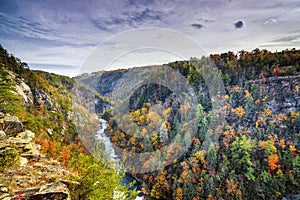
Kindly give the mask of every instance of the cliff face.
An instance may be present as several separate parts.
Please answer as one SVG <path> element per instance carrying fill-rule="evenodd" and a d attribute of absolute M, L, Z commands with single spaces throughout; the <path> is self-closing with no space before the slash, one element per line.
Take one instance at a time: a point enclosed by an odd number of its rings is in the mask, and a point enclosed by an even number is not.
<path fill-rule="evenodd" d="M 298 93 L 297 88 L 299 85 L 300 79 L 300 75 L 295 76 L 272 77 L 271 77 L 263 81 L 261 80 L 255 80 L 247 81 L 247 83 L 252 84 L 257 84 L 259 87 L 261 96 L 267 96 L 269 97 L 267 102 L 265 102 L 265 105 L 271 108 L 273 112 L 278 113 L 282 112 L 286 114 L 289 114 L 290 112 L 299 110 L 300 102 L 300 97 Z"/>

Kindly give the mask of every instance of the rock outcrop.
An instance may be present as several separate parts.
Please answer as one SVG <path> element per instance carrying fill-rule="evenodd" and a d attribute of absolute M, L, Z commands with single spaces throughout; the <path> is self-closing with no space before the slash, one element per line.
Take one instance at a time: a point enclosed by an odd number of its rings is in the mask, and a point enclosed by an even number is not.
<path fill-rule="evenodd" d="M 34 101 L 33 93 L 32 92 L 30 87 L 22 80 L 20 83 L 16 84 L 16 90 L 18 94 L 22 97 L 24 104 L 31 105 L 33 105 Z"/>
<path fill-rule="evenodd" d="M 52 200 L 50 199 L 57 200 L 70 200 L 70 195 L 69 190 L 66 185 L 60 182 L 55 182 L 57 183 L 52 183 L 44 185 L 40 187 L 23 189 L 15 192 L 16 196 L 12 197 L 11 200 L 22 200 L 24 199 L 29 200 Z"/>
<path fill-rule="evenodd" d="M 67 185 L 63 183 L 65 176 L 72 175 L 69 171 L 62 167 L 58 161 L 50 159 L 40 153 L 41 146 L 34 142 L 35 134 L 29 130 L 24 130 L 23 125 L 18 119 L 13 116 L 4 117 L 3 124 L 6 129 L 0 130 L 0 157 L 5 158 L 5 156 L 12 156 L 8 153 L 14 150 L 15 154 L 11 157 L 14 167 L 0 170 L 0 200 L 22 200 L 28 199 L 33 200 L 45 200 L 51 199 L 66 200 L 70 199 L 70 194 Z M 8 122 L 10 126 L 6 126 Z"/>
<path fill-rule="evenodd" d="M 2 115 L 2 120 L 0 119 L 0 129 L 2 126 L 2 130 L 7 134 L 5 135 L 11 136 L 16 135 L 16 134 L 21 132 L 24 131 L 24 127 L 22 123 L 20 121 L 16 116 L 12 116 L 8 114 L 6 114 L 0 113 L 0 118 L 1 118 Z"/>

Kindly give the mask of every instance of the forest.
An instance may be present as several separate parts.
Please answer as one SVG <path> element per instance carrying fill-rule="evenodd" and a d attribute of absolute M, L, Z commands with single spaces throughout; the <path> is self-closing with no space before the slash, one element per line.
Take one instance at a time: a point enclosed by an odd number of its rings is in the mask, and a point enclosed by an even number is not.
<path fill-rule="evenodd" d="M 64 167 L 78 175 L 66 178 L 80 183 L 70 189 L 72 199 L 112 199 L 114 190 L 124 191 L 126 198 L 134 199 L 135 192 L 128 192 L 128 186 L 120 186 L 119 182 L 125 174 L 118 174 L 103 158 L 95 157 L 95 153 L 104 154 L 102 146 L 97 146 L 92 153 L 83 141 L 93 141 L 98 117 L 106 120 L 109 126 L 106 133 L 116 147 L 117 154 L 122 158 L 127 171 L 139 181 L 147 199 L 174 199 L 178 200 L 223 199 L 281 199 L 290 195 L 299 195 L 300 181 L 300 90 L 300 50 L 293 49 L 276 52 L 256 49 L 250 52 L 245 51 L 216 54 L 200 58 L 192 58 L 187 61 L 178 61 L 166 64 L 165 68 L 171 68 L 175 73 L 156 73 L 156 83 L 147 83 L 134 90 L 128 101 L 129 113 L 117 112 L 119 100 L 112 97 L 118 81 L 132 70 L 126 69 L 97 73 L 71 78 L 50 73 L 31 70 L 29 66 L 8 52 L 1 45 L 0 66 L 0 113 L 17 116 L 26 128 L 36 133 L 35 142 L 41 145 L 41 152 L 51 158 L 57 159 Z M 175 88 L 180 76 L 176 74 L 182 75 L 193 92 L 179 88 L 182 94 L 176 94 L 162 83 L 167 79 Z M 15 88 L 22 82 L 26 83 L 31 89 L 33 99 L 32 103 L 25 103 Z M 0 155 L 1 162 L 0 173 L 8 173 L 8 169 L 17 165 L 6 157 L 15 155 Z M 146 152 L 162 152 L 139 161 L 139 166 L 133 164 L 132 156 Z M 162 66 L 142 67 L 140 70 L 150 71 Z M 125 91 L 132 83 L 123 83 L 121 89 Z M 222 85 L 214 84 L 221 80 Z"/>
<path fill-rule="evenodd" d="M 178 104 L 178 98 L 167 88 L 163 86 L 163 80 L 176 81 L 165 74 L 158 76 L 158 84 L 144 84 L 133 93 L 129 100 L 130 112 L 121 116 L 105 113 L 104 117 L 109 121 L 111 141 L 120 148 L 118 153 L 123 156 L 125 162 L 133 173 L 142 183 L 148 197 L 153 199 L 279 199 L 291 194 L 298 194 L 300 186 L 300 169 L 299 146 L 300 132 L 299 93 L 300 51 L 295 49 L 272 53 L 266 50 L 256 49 L 250 52 L 242 51 L 236 54 L 232 52 L 211 55 L 200 59 L 193 58 L 189 61 L 178 61 L 166 65 L 179 72 L 187 79 L 196 93 L 197 105 L 191 105 L 187 103 Z M 208 63 L 215 66 L 218 70 L 225 87 L 223 92 L 212 96 L 205 79 L 208 75 L 206 67 Z M 131 165 L 134 161 L 130 154 L 135 153 L 153 152 L 160 151 L 159 156 L 151 156 L 144 160 L 140 159 L 140 166 Z M 112 86 L 101 86 L 100 92 L 109 90 Z M 183 149 L 188 141 L 192 141 L 187 150 Z M 145 173 L 140 173 L 141 169 L 152 169 Z M 193 115 L 183 121 L 183 116 Z M 184 154 L 180 156 L 173 156 L 182 152 L 184 150 Z M 196 129 L 195 134 L 191 133 L 192 129 Z M 195 116 L 190 113 L 196 110 Z M 122 119 L 117 123 L 116 118 Z M 158 105 L 159 109 L 152 108 Z M 212 79 L 217 77 L 208 77 Z"/>

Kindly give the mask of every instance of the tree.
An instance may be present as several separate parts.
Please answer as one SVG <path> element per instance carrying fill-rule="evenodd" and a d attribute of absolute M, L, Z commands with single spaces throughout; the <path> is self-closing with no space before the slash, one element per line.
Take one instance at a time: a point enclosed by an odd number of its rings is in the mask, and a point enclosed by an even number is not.
<path fill-rule="evenodd" d="M 15 84 L 11 79 L 6 73 L 4 70 L 0 69 L 0 112 L 7 113 L 14 115 L 19 115 L 22 109 L 22 101 L 21 97 L 16 94 Z"/>
<path fill-rule="evenodd" d="M 165 198 L 169 196 L 171 191 L 170 190 L 171 188 L 166 178 L 166 172 L 165 170 L 161 170 L 158 175 L 155 179 L 156 184 L 153 187 L 151 191 L 151 197 L 157 198 L 157 199 L 161 198 Z"/>
<path fill-rule="evenodd" d="M 128 199 L 135 199 L 135 192 L 128 193 L 130 192 L 126 189 L 130 186 L 123 186 L 119 184 L 119 183 L 122 178 L 122 174 L 117 174 L 115 169 L 111 168 L 106 165 L 104 160 L 98 159 L 92 155 L 88 155 L 81 153 L 73 156 L 71 160 L 71 164 L 75 169 L 79 171 L 81 177 L 71 177 L 80 183 L 72 188 L 71 189 L 71 195 L 72 199 L 95 199 L 93 200 L 100 199 L 113 199 L 113 194 L 116 193 L 123 194 L 128 197 Z"/>

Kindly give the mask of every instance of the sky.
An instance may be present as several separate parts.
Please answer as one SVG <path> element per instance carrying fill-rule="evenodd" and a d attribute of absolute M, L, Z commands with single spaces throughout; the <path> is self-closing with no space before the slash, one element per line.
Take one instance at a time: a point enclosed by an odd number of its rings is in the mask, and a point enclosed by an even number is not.
<path fill-rule="evenodd" d="M 249 51 L 257 48 L 278 51 L 288 48 L 300 48 L 300 0 L 294 0 L 208 0 L 105 0 L 0 0 L 0 44 L 23 61 L 28 63 L 31 69 L 38 69 L 70 76 L 75 76 L 84 71 L 82 69 L 93 54 L 98 50 L 97 61 L 94 56 L 95 70 L 103 70 L 114 64 L 113 68 L 122 68 L 145 65 L 160 64 L 188 57 L 200 57 L 203 52 L 207 54 L 231 51 L 237 52 L 243 49 Z M 200 46 L 201 52 L 197 51 L 191 42 L 183 43 L 187 38 Z M 174 50 L 181 48 L 182 55 Z M 164 43 L 163 48 L 158 45 Z M 152 38 L 149 34 L 157 36 Z M 151 27 L 156 29 L 146 29 Z"/>

